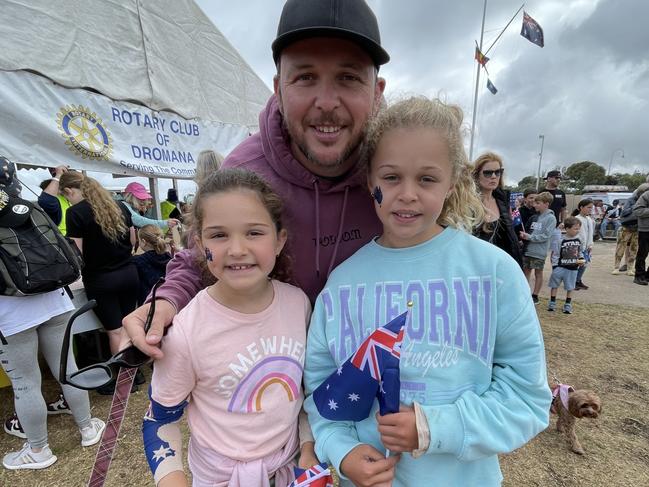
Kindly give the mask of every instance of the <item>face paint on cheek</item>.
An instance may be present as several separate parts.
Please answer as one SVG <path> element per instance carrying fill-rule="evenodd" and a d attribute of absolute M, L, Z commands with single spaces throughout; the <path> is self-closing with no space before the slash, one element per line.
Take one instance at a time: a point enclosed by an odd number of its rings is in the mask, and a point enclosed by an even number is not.
<path fill-rule="evenodd" d="M 205 248 L 205 257 L 208 262 L 212 262 L 213 260 L 213 256 L 209 248 Z"/>
<path fill-rule="evenodd" d="M 372 196 L 380 206 L 382 202 L 383 198 L 382 192 L 380 187 L 376 186 L 372 192 Z"/>

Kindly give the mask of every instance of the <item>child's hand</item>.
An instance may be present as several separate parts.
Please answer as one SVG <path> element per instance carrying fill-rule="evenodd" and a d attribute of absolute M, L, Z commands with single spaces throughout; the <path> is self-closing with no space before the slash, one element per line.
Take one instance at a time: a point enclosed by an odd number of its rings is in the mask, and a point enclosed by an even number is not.
<path fill-rule="evenodd" d="M 381 435 L 381 440 L 384 446 L 392 452 L 411 452 L 419 447 L 419 442 L 414 409 L 411 407 L 401 406 L 399 413 L 387 414 L 382 416 L 377 413 L 378 430 Z"/>
<path fill-rule="evenodd" d="M 523 231 L 522 230 L 519 234 L 521 239 L 524 240 L 528 240 L 530 235 Z"/>
<path fill-rule="evenodd" d="M 310 468 L 320 463 L 315 453 L 314 448 L 314 442 L 308 441 L 302 445 L 299 457 L 298 463 L 298 467 L 305 470 Z"/>
<path fill-rule="evenodd" d="M 360 487 L 391 487 L 395 472 L 395 465 L 400 460 L 400 456 L 391 456 L 386 459 L 384 455 L 373 447 L 364 443 L 354 448 L 346 455 L 341 463 L 341 472 L 352 481 L 355 486 Z"/>

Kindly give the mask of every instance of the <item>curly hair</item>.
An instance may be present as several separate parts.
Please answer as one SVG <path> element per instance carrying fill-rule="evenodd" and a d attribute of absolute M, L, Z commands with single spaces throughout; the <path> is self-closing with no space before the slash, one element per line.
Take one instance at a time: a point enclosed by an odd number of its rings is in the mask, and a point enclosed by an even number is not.
<path fill-rule="evenodd" d="M 450 226 L 471 232 L 472 229 L 484 220 L 485 210 L 477 192 L 476 186 L 463 145 L 461 129 L 463 117 L 462 109 L 455 105 L 447 104 L 438 99 L 429 99 L 425 97 L 410 97 L 380 111 L 370 123 L 367 134 L 363 158 L 369 172 L 371 168 L 371 163 L 381 139 L 387 131 L 399 128 L 428 128 L 436 130 L 445 140 L 448 145 L 450 162 L 452 167 L 452 189 L 445 202 L 437 223 L 442 226 Z"/>
<path fill-rule="evenodd" d="M 98 181 L 79 172 L 73 171 L 69 171 L 64 173 L 60 176 L 59 189 L 62 194 L 65 188 L 73 188 L 80 189 L 83 197 L 90 205 L 96 222 L 100 227 L 103 234 L 107 238 L 112 242 L 116 242 L 128 232 L 123 213 L 118 204 L 106 189 L 102 187 Z"/>
<path fill-rule="evenodd" d="M 479 180 L 480 172 L 485 164 L 489 162 L 497 162 L 501 171 L 503 168 L 503 162 L 502 157 L 497 154 L 493 152 L 485 152 L 478 157 L 473 163 L 472 174 L 476 182 L 477 187 L 480 192 L 480 188 L 478 182 Z M 501 174 L 499 178 L 498 188 L 503 189 L 504 187 L 504 179 Z"/>
<path fill-rule="evenodd" d="M 268 212 L 278 234 L 284 227 L 282 221 L 283 204 L 281 199 L 261 177 L 250 171 L 239 169 L 222 169 L 206 176 L 199 186 L 192 207 L 190 216 L 191 232 L 200 238 L 202 231 L 204 215 L 204 202 L 211 195 L 232 191 L 250 190 L 254 192 Z M 269 277 L 286 282 L 293 283 L 291 268 L 291 261 L 285 247 L 276 259 L 275 265 Z M 209 271 L 205 257 L 199 252 L 194 253 L 202 272 L 202 281 L 206 286 L 216 282 L 216 278 Z"/>

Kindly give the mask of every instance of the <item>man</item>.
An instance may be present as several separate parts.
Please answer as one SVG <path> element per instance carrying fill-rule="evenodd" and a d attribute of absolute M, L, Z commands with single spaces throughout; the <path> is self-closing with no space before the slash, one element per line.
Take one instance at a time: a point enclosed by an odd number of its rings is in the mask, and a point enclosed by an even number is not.
<path fill-rule="evenodd" d="M 362 143 L 368 121 L 380 106 L 385 83 L 378 75 L 379 67 L 389 61 L 389 55 L 381 46 L 377 20 L 364 0 L 288 0 L 283 9 L 272 51 L 277 70 L 274 80 L 274 94 L 260 115 L 260 131 L 239 145 L 224 161 L 224 167 L 236 167 L 253 170 L 264 177 L 285 201 L 285 223 L 289 234 L 288 249 L 293 258 L 294 278 L 313 302 L 323 287 L 331 270 L 381 231 L 367 187 L 365 170 L 360 161 Z M 147 303 L 125 318 L 123 324 L 133 343 L 144 352 L 155 358 L 163 356 L 157 346 L 164 329 L 202 286 L 200 272 L 190 250 L 176 255 L 167 268 L 167 283 L 159 289 L 154 320 L 145 341 L 143 326 L 149 307 Z M 362 472 L 357 474 L 369 479 L 393 469 L 399 457 L 379 457 L 351 462 Z"/>
<path fill-rule="evenodd" d="M 561 178 L 561 173 L 557 170 L 550 170 L 545 177 L 546 183 L 545 190 L 551 194 L 554 198 L 550 207 L 550 209 L 554 212 L 557 222 L 557 226 L 562 223 L 566 215 L 567 208 L 566 194 L 562 190 L 558 189 Z"/>
<path fill-rule="evenodd" d="M 646 266 L 646 260 L 649 253 L 649 190 L 646 185 L 642 185 L 635 191 L 633 196 L 637 196 L 637 200 L 633 208 L 633 215 L 637 217 L 638 227 L 638 249 L 635 261 L 635 277 L 633 282 L 640 285 L 649 285 L 649 277 Z M 646 182 L 649 183 L 649 175 Z"/>
<path fill-rule="evenodd" d="M 381 231 L 367 188 L 364 168 L 359 163 L 362 142 L 367 122 L 379 107 L 386 81 L 378 77 L 378 68 L 390 58 L 381 46 L 377 20 L 363 0 L 344 1 L 288 0 L 284 7 L 272 49 L 277 71 L 274 81 L 274 94 L 260 115 L 260 131 L 239 145 L 224 161 L 224 167 L 238 167 L 250 169 L 264 176 L 284 200 L 286 225 L 289 232 L 289 250 L 293 258 L 296 282 L 313 301 L 324 285 L 331 270 Z M 148 303 L 124 319 L 124 326 L 133 343 L 155 359 L 161 356 L 158 344 L 164 326 L 170 323 L 174 316 L 201 288 L 198 269 L 189 250 L 176 254 L 167 271 L 167 283 L 159 289 L 155 317 L 145 342 L 142 325 L 148 310 Z"/>

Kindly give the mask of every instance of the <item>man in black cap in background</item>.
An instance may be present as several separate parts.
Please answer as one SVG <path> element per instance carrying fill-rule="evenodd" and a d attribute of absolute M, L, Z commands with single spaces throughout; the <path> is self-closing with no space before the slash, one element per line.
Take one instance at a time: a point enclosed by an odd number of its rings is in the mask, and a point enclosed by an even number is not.
<path fill-rule="evenodd" d="M 553 195 L 553 200 L 549 208 L 554 212 L 557 222 L 558 227 L 564 220 L 566 216 L 566 210 L 567 204 L 565 192 L 559 189 L 559 184 L 561 180 L 561 173 L 557 170 L 550 170 L 545 177 L 546 183 L 545 190 Z"/>

